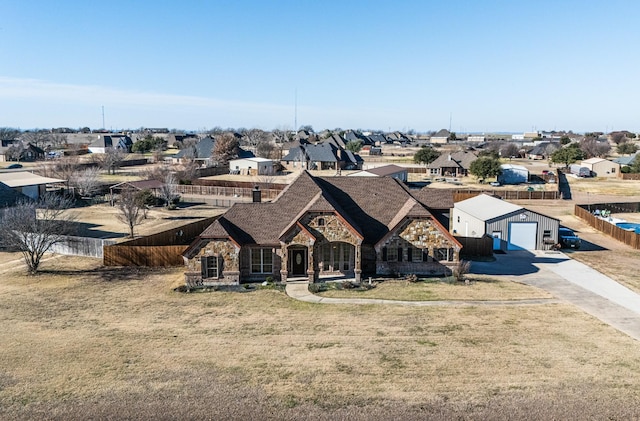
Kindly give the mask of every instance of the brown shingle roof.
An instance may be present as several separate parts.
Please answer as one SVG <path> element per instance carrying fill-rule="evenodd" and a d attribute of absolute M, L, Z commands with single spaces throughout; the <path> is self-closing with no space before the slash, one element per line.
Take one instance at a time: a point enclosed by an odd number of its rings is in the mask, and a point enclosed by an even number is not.
<path fill-rule="evenodd" d="M 431 188 L 427 186 L 419 190 L 412 193 L 415 198 L 428 208 L 441 210 L 446 209 L 450 209 L 454 207 L 454 190 L 450 189 L 443 189 Z"/>
<path fill-rule="evenodd" d="M 300 176 L 290 184 L 272 203 L 250 203 L 236 204 L 202 233 L 200 238 L 231 238 L 239 244 L 277 245 L 280 241 L 279 236 L 296 222 L 306 211 L 328 211 L 337 213 L 362 236 L 364 243 L 375 244 L 400 222 L 406 216 L 427 217 L 431 215 L 421 202 L 415 199 L 402 183 L 393 178 L 328 177 L 324 178 L 314 177 L 303 171 Z"/>

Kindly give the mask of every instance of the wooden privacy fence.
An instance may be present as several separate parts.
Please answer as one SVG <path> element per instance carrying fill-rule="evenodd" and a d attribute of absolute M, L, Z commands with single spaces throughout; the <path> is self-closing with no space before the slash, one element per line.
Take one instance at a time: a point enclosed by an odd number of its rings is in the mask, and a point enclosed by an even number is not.
<path fill-rule="evenodd" d="M 181 254 L 187 249 L 189 244 L 211 224 L 218 218 L 211 217 L 148 236 L 104 247 L 104 253 L 103 262 L 105 266 L 148 266 L 153 267 L 180 266 L 184 264 Z"/>
<path fill-rule="evenodd" d="M 621 228 L 610 222 L 591 213 L 589 209 L 593 210 L 597 209 L 602 210 L 611 210 L 615 212 L 636 212 L 640 203 L 615 203 L 611 204 L 602 204 L 580 205 L 575 205 L 574 210 L 574 214 L 585 221 L 592 227 L 605 234 L 636 249 L 640 249 L 640 234 L 637 234 L 633 231 L 629 231 Z M 630 210 L 617 210 L 626 208 Z"/>
<path fill-rule="evenodd" d="M 211 186 L 205 185 L 172 185 L 178 193 L 182 195 L 198 195 L 219 196 L 242 197 L 252 197 L 253 188 L 241 187 Z M 281 191 L 281 189 L 261 189 L 261 194 L 262 200 L 270 200 L 275 198 Z"/>
<path fill-rule="evenodd" d="M 455 237 L 463 246 L 460 253 L 461 257 L 484 256 L 493 256 L 493 240 L 491 236 L 486 235 L 480 238 L 466 237 Z"/>
<path fill-rule="evenodd" d="M 504 200 L 553 200 L 560 199 L 561 195 L 559 191 L 536 191 L 514 190 L 482 190 L 484 191 L 465 189 L 456 189 L 454 192 L 454 202 L 458 202 L 478 195 L 482 193 L 498 197 Z"/>

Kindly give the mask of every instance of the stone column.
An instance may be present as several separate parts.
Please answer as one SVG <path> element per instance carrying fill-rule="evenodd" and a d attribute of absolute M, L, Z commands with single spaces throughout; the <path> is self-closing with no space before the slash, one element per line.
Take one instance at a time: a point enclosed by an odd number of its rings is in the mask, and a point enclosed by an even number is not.
<path fill-rule="evenodd" d="M 282 243 L 281 248 L 281 268 L 280 272 L 281 282 L 287 282 L 288 272 L 288 250 L 286 245 Z"/>
<path fill-rule="evenodd" d="M 355 280 L 358 284 L 361 280 L 361 275 L 362 271 L 361 266 L 361 244 L 356 244 L 355 247 L 355 267 L 354 272 L 355 276 Z"/>

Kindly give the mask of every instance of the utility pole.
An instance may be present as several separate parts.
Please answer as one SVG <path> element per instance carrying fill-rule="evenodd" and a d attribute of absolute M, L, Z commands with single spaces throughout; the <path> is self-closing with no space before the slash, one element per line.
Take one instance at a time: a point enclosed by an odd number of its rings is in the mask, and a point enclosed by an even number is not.
<path fill-rule="evenodd" d="M 102 113 L 102 128 L 105 129 L 105 121 L 104 110 L 104 106 L 101 107 Z"/>
<path fill-rule="evenodd" d="M 297 88 L 295 88 L 294 97 L 294 130 L 297 134 L 298 129 L 297 122 Z"/>

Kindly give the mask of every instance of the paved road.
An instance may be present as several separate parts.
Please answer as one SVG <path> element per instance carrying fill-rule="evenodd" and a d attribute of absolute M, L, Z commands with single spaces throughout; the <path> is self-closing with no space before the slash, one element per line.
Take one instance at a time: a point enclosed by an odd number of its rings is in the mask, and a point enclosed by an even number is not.
<path fill-rule="evenodd" d="M 640 295 L 587 266 L 568 257 L 564 253 L 549 251 L 517 251 L 502 255 L 496 255 L 496 262 L 473 262 L 471 273 L 490 275 L 495 277 L 513 280 L 546 290 L 561 301 L 570 303 L 602 321 L 640 341 Z M 559 300 L 480 301 L 404 301 L 373 299 L 344 299 L 320 297 L 309 292 L 307 282 L 287 283 L 286 292 L 292 298 L 307 302 L 329 304 L 376 304 L 409 306 L 486 305 L 525 305 L 554 303 Z"/>
<path fill-rule="evenodd" d="M 572 304 L 591 315 L 640 341 L 640 295 L 584 264 L 571 259 L 561 252 L 551 252 L 539 251 L 533 252 L 520 251 L 496 256 L 496 262 L 473 262 L 472 273 L 489 275 L 508 278 L 546 290 L 559 299 Z"/>

